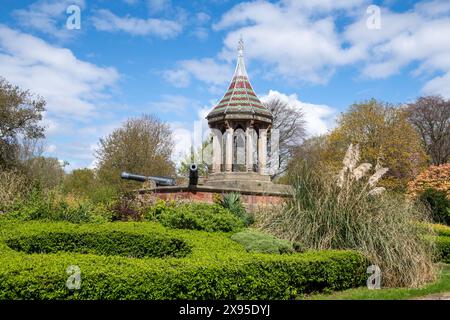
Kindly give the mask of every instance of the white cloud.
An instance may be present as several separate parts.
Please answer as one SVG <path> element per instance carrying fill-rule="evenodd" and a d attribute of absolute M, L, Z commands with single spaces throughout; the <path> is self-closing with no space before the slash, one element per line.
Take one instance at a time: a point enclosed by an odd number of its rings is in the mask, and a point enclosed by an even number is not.
<path fill-rule="evenodd" d="M 180 61 L 176 64 L 179 66 L 175 69 L 163 71 L 163 76 L 165 80 L 179 87 L 185 87 L 189 85 L 192 77 L 211 85 L 222 85 L 230 81 L 233 72 L 230 64 L 219 63 L 210 58 L 203 58 L 205 59 L 195 60 L 196 59 Z"/>
<path fill-rule="evenodd" d="M 148 19 L 141 19 L 129 16 L 119 17 L 110 11 L 105 9 L 102 9 L 97 12 L 97 15 L 92 18 L 93 23 L 96 29 L 100 31 L 115 32 L 124 32 L 138 36 L 148 36 L 153 35 L 165 39 L 176 37 L 182 30 L 182 25 L 175 21 L 163 19 L 150 18 Z"/>
<path fill-rule="evenodd" d="M 151 112 L 164 113 L 169 113 L 177 115 L 184 115 L 188 112 L 195 110 L 199 107 L 199 103 L 196 101 L 180 95 L 163 95 L 162 100 L 149 103 L 150 110 Z"/>
<path fill-rule="evenodd" d="M 171 1 L 169 0 L 147 0 L 147 4 L 150 11 L 156 13 L 166 10 L 171 7 Z"/>
<path fill-rule="evenodd" d="M 310 16 L 298 2 L 287 1 L 276 4 L 264 1 L 240 3 L 223 15 L 220 21 L 214 25 L 214 30 L 230 30 L 225 38 L 224 43 L 225 47 L 221 55 L 222 58 L 229 60 L 235 57 L 236 45 L 241 34 L 243 35 L 246 45 L 246 54 L 249 59 L 256 59 L 266 64 L 268 69 L 275 74 L 288 78 L 316 83 L 326 83 L 334 72 L 335 68 L 355 60 L 354 52 L 343 47 L 333 19 L 329 16 L 324 17 Z M 356 5 L 362 1 L 355 1 Z"/>
<path fill-rule="evenodd" d="M 86 166 L 94 157 L 90 146 L 97 140 L 110 124 L 104 125 L 101 121 L 110 121 L 109 117 L 102 105 L 109 100 L 109 90 L 114 87 L 119 78 L 118 72 L 113 68 L 100 67 L 77 58 L 70 50 L 52 45 L 39 38 L 14 30 L 0 24 L 0 68 L 2 75 L 10 82 L 24 89 L 28 89 L 33 93 L 43 96 L 47 103 L 42 123 L 46 128 L 46 135 L 51 138 L 51 144 L 45 151 L 62 159 L 71 162 L 71 168 Z M 89 130 L 89 126 L 95 127 Z"/>
<path fill-rule="evenodd" d="M 282 2 L 287 6 L 302 10 L 307 10 L 313 12 L 317 12 L 328 13 L 332 11 L 341 10 L 351 10 L 355 8 L 360 8 L 370 2 L 367 0 L 310 0 L 306 1 L 290 0 L 283 0 Z"/>
<path fill-rule="evenodd" d="M 447 98 L 450 98 L 450 71 L 448 72 L 442 76 L 435 77 L 435 78 L 431 80 L 426 83 L 422 90 L 424 94 L 441 95 Z"/>
<path fill-rule="evenodd" d="M 182 160 L 184 160 L 190 153 L 192 145 L 196 151 L 201 144 L 206 138 L 210 132 L 206 118 L 207 114 L 211 111 L 212 107 L 202 107 L 197 109 L 197 118 L 192 122 L 171 122 L 170 125 L 174 135 L 174 139 L 175 143 L 174 151 L 172 157 L 172 159 L 178 166 Z M 196 126 L 201 127 L 200 137 L 198 142 L 194 137 L 194 132 Z"/>
<path fill-rule="evenodd" d="M 105 68 L 77 59 L 69 49 L 53 46 L 38 38 L 12 29 L 0 24 L 0 66 L 3 76 L 13 83 L 45 97 L 48 111 L 61 115 L 70 115 L 80 117 L 91 116 L 96 113 L 96 103 L 105 97 L 106 91 L 114 85 L 120 76 L 114 68 Z"/>
<path fill-rule="evenodd" d="M 168 82 L 175 86 L 175 87 L 182 88 L 188 87 L 190 83 L 190 75 L 188 71 L 183 69 L 174 69 L 172 70 L 164 70 L 162 73 L 164 79 Z"/>
<path fill-rule="evenodd" d="M 422 1 L 408 11 L 397 13 L 382 7 L 381 16 L 381 30 L 370 30 L 367 26 L 367 7 L 372 2 L 365 0 L 319 0 L 305 1 L 283 0 L 278 2 L 261 1 L 245 2 L 236 5 L 224 14 L 218 22 L 213 25 L 213 30 L 227 32 L 224 38 L 224 46 L 216 57 L 181 61 L 177 63 L 177 68 L 165 71 L 163 75 L 166 80 L 179 87 L 189 87 L 192 78 L 209 84 L 212 89 L 229 81 L 232 62 L 236 56 L 236 48 L 239 37 L 243 34 L 247 60 L 258 60 L 259 67 L 265 78 L 290 80 L 318 84 L 326 84 L 338 68 L 345 66 L 355 66 L 361 69 L 361 74 L 364 78 L 375 79 L 383 79 L 399 73 L 412 66 L 418 66 L 412 71 L 411 76 L 436 77 L 425 82 L 423 93 L 436 93 L 448 95 L 445 79 L 450 71 L 450 42 L 447 38 L 450 33 L 450 3 L 444 0 Z"/>
<path fill-rule="evenodd" d="M 364 27 L 366 18 L 362 18 L 349 26 L 344 34 L 344 39 L 349 42 L 353 50 L 359 54 L 359 58 L 363 63 L 362 74 L 366 77 L 376 79 L 383 79 L 404 71 L 405 68 L 418 65 L 412 72 L 412 76 L 424 75 L 429 77 L 438 74 L 445 76 L 438 76 L 426 82 L 423 88 L 424 94 L 440 94 L 450 97 L 448 87 L 445 81 L 450 70 L 450 43 L 448 39 L 450 32 L 450 17 L 448 16 L 450 5 L 447 1 L 432 1 L 418 3 L 412 10 L 402 13 L 392 12 L 386 9 L 381 11 L 381 30 L 369 30 Z"/>
<path fill-rule="evenodd" d="M 306 134 L 310 136 L 318 135 L 327 133 L 331 129 L 332 129 L 335 123 L 335 118 L 337 114 L 337 110 L 326 105 L 319 105 L 310 103 L 302 102 L 296 94 L 286 95 L 288 94 L 281 93 L 275 90 L 270 90 L 268 94 L 260 97 L 261 101 L 265 102 L 271 99 L 277 98 L 295 108 L 297 108 L 302 111 L 304 115 Z"/>
<path fill-rule="evenodd" d="M 33 3 L 25 9 L 21 9 L 13 11 L 13 15 L 18 21 L 21 26 L 35 30 L 39 32 L 47 34 L 63 40 L 74 36 L 78 33 L 73 30 L 68 30 L 66 27 L 66 21 L 68 16 L 66 13 L 66 9 L 71 5 L 78 5 L 82 10 L 85 6 L 85 0 L 40 0 Z"/>

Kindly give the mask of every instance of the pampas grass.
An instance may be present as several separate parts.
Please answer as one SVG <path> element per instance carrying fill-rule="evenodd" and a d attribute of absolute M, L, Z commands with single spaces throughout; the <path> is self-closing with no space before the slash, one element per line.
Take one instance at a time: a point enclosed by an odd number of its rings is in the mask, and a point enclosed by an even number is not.
<path fill-rule="evenodd" d="M 262 212 L 256 216 L 256 226 L 261 229 L 283 239 L 298 243 L 305 248 L 314 249 L 352 249 L 359 250 L 367 256 L 371 264 L 377 264 L 382 270 L 382 287 L 418 287 L 436 278 L 436 271 L 433 262 L 434 244 L 426 240 L 433 230 L 418 226 L 418 221 L 427 222 L 429 218 L 426 211 L 405 200 L 403 195 L 390 194 L 380 187 L 375 186 L 381 177 L 387 172 L 387 168 L 378 167 L 375 173 L 367 179 L 370 166 L 357 167 L 359 152 L 357 147 L 351 146 L 344 161 L 344 166 L 336 182 L 336 177 L 320 172 L 315 172 L 301 163 L 295 170 L 291 181 L 294 191 L 292 200 L 283 206 Z"/>

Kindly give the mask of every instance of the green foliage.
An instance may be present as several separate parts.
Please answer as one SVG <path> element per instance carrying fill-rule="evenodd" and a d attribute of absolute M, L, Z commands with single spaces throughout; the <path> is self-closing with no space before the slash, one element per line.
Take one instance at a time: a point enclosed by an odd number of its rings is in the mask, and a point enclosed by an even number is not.
<path fill-rule="evenodd" d="M 57 158 L 30 155 L 31 158 L 26 160 L 22 162 L 21 166 L 23 171 L 33 186 L 38 186 L 44 190 L 51 190 L 56 188 L 60 186 L 62 181 L 65 174 L 64 169 L 64 165 L 59 162 Z"/>
<path fill-rule="evenodd" d="M 87 200 L 64 196 L 56 191 L 45 193 L 38 189 L 34 189 L 26 200 L 16 203 L 14 207 L 8 215 L 10 218 L 17 218 L 25 220 L 67 221 L 73 223 L 102 222 L 111 220 L 111 213 L 105 205 L 101 204 L 95 205 Z"/>
<path fill-rule="evenodd" d="M 109 207 L 112 213 L 112 221 L 139 221 L 143 220 L 144 216 L 142 210 L 139 206 L 133 194 L 127 193 L 111 203 Z"/>
<path fill-rule="evenodd" d="M 77 169 L 66 175 L 63 184 L 63 193 L 69 194 L 88 199 L 95 204 L 101 203 L 108 204 L 118 198 L 118 191 L 116 187 L 102 181 L 98 178 L 93 170 L 85 168 L 86 169 Z"/>
<path fill-rule="evenodd" d="M 210 232 L 218 231 L 227 232 L 236 231 L 244 227 L 243 221 L 238 218 L 228 210 L 216 204 L 194 203 L 186 203 L 177 205 L 168 206 L 156 217 L 164 226 L 179 229 L 204 230 Z"/>
<path fill-rule="evenodd" d="M 287 253 L 291 253 L 295 251 L 293 245 L 289 241 L 278 239 L 276 237 L 254 230 L 249 229 L 232 235 L 231 239 L 243 245 L 248 252 L 268 253 L 277 254 Z"/>
<path fill-rule="evenodd" d="M 17 168 L 20 161 L 20 156 L 19 152 L 20 144 L 20 139 L 39 139 L 44 137 L 44 128 L 41 122 L 46 103 L 44 99 L 9 83 L 6 79 L 0 77 L 0 168 Z"/>
<path fill-rule="evenodd" d="M 367 277 L 366 273 L 367 261 L 361 254 L 351 251 L 316 251 L 279 255 L 250 253 L 223 233 L 209 233 L 201 231 L 167 229 L 155 222 L 121 222 L 98 224 L 85 224 L 77 225 L 60 222 L 45 223 L 40 221 L 22 222 L 8 220 L 0 217 L 0 299 L 263 299 L 289 299 L 297 297 L 301 293 L 320 292 L 332 290 L 339 290 L 363 285 Z M 183 240 L 191 249 L 191 253 L 185 257 L 145 258 L 131 258 L 115 255 L 108 256 L 59 251 L 49 254 L 40 253 L 30 254 L 13 250 L 6 245 L 5 241 L 26 236 L 40 236 L 44 233 L 69 234 L 108 234 L 112 232 L 122 232 L 128 235 L 148 235 L 152 237 L 164 236 Z M 68 275 L 66 271 L 69 265 L 77 265 L 81 271 L 81 288 L 77 290 L 69 290 L 66 286 Z M 124 245 L 134 245 L 125 239 Z M 106 235 L 103 240 L 107 241 Z"/>
<path fill-rule="evenodd" d="M 246 226 L 248 226 L 253 223 L 253 221 L 252 217 L 248 214 L 244 206 L 241 201 L 241 198 L 239 193 L 226 193 L 228 194 L 224 194 L 222 199 L 220 203 L 223 207 L 227 209 L 244 222 Z"/>
<path fill-rule="evenodd" d="M 430 210 L 432 214 L 434 221 L 444 223 L 450 226 L 450 200 L 447 196 L 446 192 L 430 188 L 426 190 L 420 195 L 420 199 Z"/>
<path fill-rule="evenodd" d="M 450 236 L 440 236 L 436 237 L 436 243 L 438 251 L 438 260 L 446 263 L 450 263 Z"/>
<path fill-rule="evenodd" d="M 367 288 L 366 286 L 358 288 L 350 289 L 330 294 L 320 294 L 306 297 L 313 300 L 405 300 L 437 294 L 450 292 L 450 265 L 443 265 L 440 271 L 440 277 L 437 281 L 422 287 L 418 288 L 381 288 L 381 290 L 372 290 Z M 438 299 L 435 295 L 432 300 Z"/>
<path fill-rule="evenodd" d="M 122 191 L 128 191 L 139 187 L 139 183 L 132 181 L 127 181 L 120 178 L 120 173 L 123 171 L 150 176 L 170 176 L 175 174 L 175 166 L 171 160 L 171 156 L 173 149 L 173 141 L 172 132 L 168 124 L 151 115 L 143 115 L 139 117 L 127 119 L 123 124 L 104 139 L 100 139 L 99 148 L 96 152 L 96 156 L 98 161 L 98 172 L 99 179 L 109 185 L 115 186 Z"/>
<path fill-rule="evenodd" d="M 390 193 L 372 195 L 369 190 L 373 187 L 364 178 L 343 181 L 341 188 L 338 184 L 336 177 L 312 170 L 306 166 L 298 166 L 296 173 L 292 178 L 294 193 L 293 199 L 283 207 L 269 209 L 257 215 L 257 226 L 279 238 L 300 243 L 304 249 L 350 249 L 359 250 L 367 256 L 371 263 L 379 266 L 383 271 L 383 286 L 396 287 L 417 287 L 435 279 L 436 274 L 433 259 L 434 248 L 433 243 L 424 239 L 431 234 L 429 228 L 418 227 L 417 221 L 428 221 L 428 214 L 402 196 Z M 357 166 L 357 162 L 351 165 Z"/>
<path fill-rule="evenodd" d="M 55 253 L 60 251 L 81 253 L 86 254 L 88 253 L 102 255 L 118 255 L 137 258 L 148 257 L 163 257 L 168 256 L 179 257 L 183 257 L 190 253 L 191 249 L 183 240 L 158 234 L 139 235 L 116 231 L 109 232 L 52 232 L 33 235 L 22 236 L 8 239 L 5 243 L 12 249 L 30 254 L 33 253 Z"/>

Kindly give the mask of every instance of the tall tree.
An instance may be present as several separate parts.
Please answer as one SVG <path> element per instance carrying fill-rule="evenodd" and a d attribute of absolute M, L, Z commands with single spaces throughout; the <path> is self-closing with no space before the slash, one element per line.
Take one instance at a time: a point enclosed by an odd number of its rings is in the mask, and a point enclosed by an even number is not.
<path fill-rule="evenodd" d="M 347 112 L 343 113 L 338 120 L 337 126 L 327 138 L 327 145 L 322 156 L 323 161 L 336 171 L 342 167 L 341 161 L 350 143 L 359 144 L 361 149 L 361 160 L 374 164 L 378 162 L 384 166 L 389 168 L 389 172 L 383 180 L 383 186 L 405 190 L 407 181 L 413 178 L 426 166 L 427 156 L 420 141 L 420 137 L 408 120 L 407 114 L 404 109 L 372 99 L 368 101 L 352 105 Z"/>
<path fill-rule="evenodd" d="M 39 139 L 44 137 L 44 128 L 40 123 L 46 103 L 44 99 L 9 83 L 4 78 L 0 78 L 0 167 L 8 168 L 16 166 L 20 155 L 20 139 Z"/>
<path fill-rule="evenodd" d="M 300 145 L 305 135 L 305 131 L 304 124 L 305 126 L 304 116 L 302 110 L 297 108 L 282 100 L 276 97 L 275 97 L 265 102 L 266 107 L 270 110 L 273 116 L 273 121 L 272 128 L 279 130 L 279 160 L 280 172 L 284 171 L 290 158 L 291 158 L 296 147 Z"/>
<path fill-rule="evenodd" d="M 419 97 L 414 103 L 408 105 L 407 109 L 410 121 L 420 134 L 423 144 L 427 153 L 430 157 L 432 164 L 437 165 L 447 163 L 450 159 L 450 100 L 446 100 L 439 96 Z"/>
<path fill-rule="evenodd" d="M 152 115 L 142 115 L 141 117 L 128 119 L 121 127 L 113 131 L 110 135 L 103 139 L 100 139 L 100 146 L 96 153 L 98 164 L 98 171 L 100 179 L 115 184 L 120 183 L 120 171 L 126 171 L 146 175 L 160 176 L 173 175 L 175 172 L 175 168 L 171 158 L 173 147 L 173 142 L 172 133 L 168 125 Z M 130 185 L 122 182 L 121 186 L 128 186 Z"/>

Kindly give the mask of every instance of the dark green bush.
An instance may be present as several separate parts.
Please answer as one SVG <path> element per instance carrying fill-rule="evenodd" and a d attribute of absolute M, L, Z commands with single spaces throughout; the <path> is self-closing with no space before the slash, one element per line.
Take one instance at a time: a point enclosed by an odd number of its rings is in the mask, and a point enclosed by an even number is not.
<path fill-rule="evenodd" d="M 433 219 L 435 222 L 444 223 L 450 226 L 450 199 L 447 198 L 446 192 L 433 189 L 427 189 L 420 195 L 420 199 L 430 210 L 432 214 Z"/>
<path fill-rule="evenodd" d="M 441 261 L 446 263 L 450 263 L 450 237 L 446 236 L 440 236 L 436 237 L 436 242 L 438 254 L 439 261 Z"/>
<path fill-rule="evenodd" d="M 250 252 L 267 253 L 279 254 L 284 253 L 291 253 L 295 251 L 292 243 L 288 241 L 279 239 L 273 236 L 254 230 L 246 230 L 232 235 L 231 239 L 239 243 L 244 246 L 246 250 Z"/>
<path fill-rule="evenodd" d="M 149 234 L 151 235 L 142 235 L 130 234 L 122 232 L 111 232 L 83 233 L 73 232 L 69 233 L 65 232 L 53 232 L 29 236 L 24 236 L 8 239 L 5 243 L 12 249 L 30 254 L 33 253 L 55 253 L 60 251 L 82 253 L 87 253 L 103 255 L 118 255 L 137 258 L 148 257 L 163 257 L 168 256 L 177 257 L 181 257 L 185 256 L 191 252 L 190 247 L 182 240 L 161 235 Z"/>
<path fill-rule="evenodd" d="M 247 212 L 243 204 L 242 203 L 241 198 L 239 193 L 227 193 L 222 196 L 222 199 L 220 203 L 223 207 L 227 209 L 244 222 L 246 226 L 248 226 L 254 222 L 252 218 Z"/>
<path fill-rule="evenodd" d="M 0 217 L 0 292 L 0 299 L 290 299 L 306 293 L 345 289 L 364 285 L 366 277 L 367 260 L 360 254 L 352 251 L 314 251 L 281 255 L 249 253 L 239 244 L 230 239 L 227 234 L 198 231 L 166 229 L 157 223 L 141 222 L 120 222 L 97 224 L 44 223 L 39 221 L 21 222 L 6 221 Z M 180 239 L 192 248 L 192 252 L 185 257 L 160 259 L 156 258 L 130 259 L 116 255 L 110 256 L 88 254 L 84 255 L 60 251 L 50 254 L 27 254 L 13 250 L 6 245 L 5 240 L 27 236 L 40 235 L 44 232 L 57 233 L 98 233 L 107 234 L 114 231 L 137 235 L 163 235 Z M 81 288 L 77 290 L 70 290 L 65 286 L 69 275 L 66 271 L 70 265 L 77 265 L 81 272 Z"/>
<path fill-rule="evenodd" d="M 238 230 L 244 227 L 244 222 L 238 218 L 229 211 L 216 204 L 194 203 L 187 203 L 167 207 L 162 212 L 157 215 L 157 218 L 164 226 L 172 228 L 181 229 L 202 230 L 210 232 L 220 231 L 225 232 L 229 232 Z"/>

